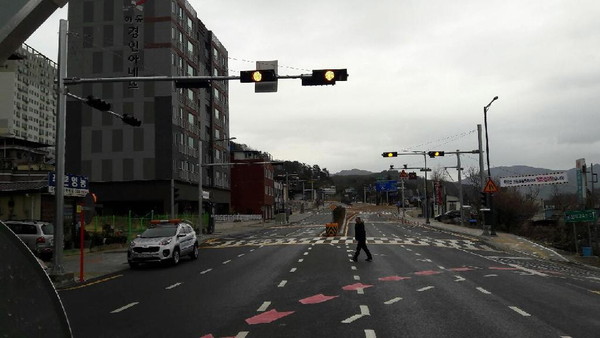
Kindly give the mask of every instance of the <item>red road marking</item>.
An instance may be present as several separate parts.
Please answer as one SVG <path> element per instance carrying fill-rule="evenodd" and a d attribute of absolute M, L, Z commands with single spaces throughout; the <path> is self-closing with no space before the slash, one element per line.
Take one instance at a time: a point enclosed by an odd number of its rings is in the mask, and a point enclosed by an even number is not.
<path fill-rule="evenodd" d="M 299 300 L 300 303 L 305 304 L 315 304 L 324 302 L 338 297 L 340 296 L 326 296 L 322 294 L 317 294 L 319 295 L 316 295 Z"/>
<path fill-rule="evenodd" d="M 440 274 L 442 272 L 430 270 L 425 270 L 427 271 L 421 271 L 413 273 L 416 275 L 424 276 Z"/>
<path fill-rule="evenodd" d="M 249 318 L 245 320 L 247 324 L 251 325 L 267 323 L 270 323 L 274 321 L 287 316 L 294 313 L 296 311 L 282 312 L 278 312 L 278 311 L 274 309 L 269 311 Z"/>
<path fill-rule="evenodd" d="M 467 271 L 475 270 L 472 268 L 465 267 L 461 267 L 459 268 L 451 268 L 447 270 L 458 272 Z"/>
<path fill-rule="evenodd" d="M 490 270 L 519 270 L 518 268 L 508 267 L 489 267 Z"/>
<path fill-rule="evenodd" d="M 354 284 L 345 286 L 341 289 L 349 291 L 355 291 L 359 289 L 363 289 L 368 288 L 374 286 L 372 285 L 368 285 L 360 283 L 356 283 Z"/>
<path fill-rule="evenodd" d="M 411 277 L 392 276 L 391 276 L 387 276 L 389 277 L 382 277 L 377 280 L 384 281 L 396 281 L 410 279 Z"/>

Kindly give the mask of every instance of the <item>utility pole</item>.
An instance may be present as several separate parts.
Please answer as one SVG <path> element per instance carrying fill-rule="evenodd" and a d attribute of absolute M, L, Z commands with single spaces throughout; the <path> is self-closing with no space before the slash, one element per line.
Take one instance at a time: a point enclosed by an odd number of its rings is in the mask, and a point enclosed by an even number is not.
<path fill-rule="evenodd" d="M 480 184 L 480 191 L 483 191 L 484 186 L 486 181 L 485 177 L 484 162 L 483 156 L 484 154 L 483 150 L 482 129 L 482 125 L 477 123 L 478 139 L 479 158 Z M 489 227 L 486 223 L 485 211 L 481 211 L 481 218 L 483 230 L 482 236 L 488 236 L 490 235 L 489 231 Z"/>
<path fill-rule="evenodd" d="M 56 161 L 55 170 L 56 177 L 55 196 L 54 245 L 53 264 L 52 269 L 50 274 L 59 279 L 64 275 L 63 260 L 64 224 L 64 192 L 65 160 L 66 112 L 66 88 L 63 80 L 67 74 L 67 46 L 68 20 L 60 20 L 59 27 L 59 42 L 58 65 L 58 100 L 56 129 L 57 127 L 55 150 Z"/>

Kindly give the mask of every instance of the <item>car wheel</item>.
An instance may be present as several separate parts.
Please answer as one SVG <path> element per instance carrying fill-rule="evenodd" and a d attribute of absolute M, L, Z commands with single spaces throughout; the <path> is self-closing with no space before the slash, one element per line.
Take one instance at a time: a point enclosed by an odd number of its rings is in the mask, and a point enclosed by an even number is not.
<path fill-rule="evenodd" d="M 173 265 L 177 265 L 179 263 L 180 257 L 180 253 L 179 248 L 175 248 L 172 256 L 171 261 Z"/>
<path fill-rule="evenodd" d="M 198 244 L 196 242 L 193 246 L 192 252 L 190 253 L 190 257 L 192 260 L 196 260 L 198 258 L 199 254 Z"/>

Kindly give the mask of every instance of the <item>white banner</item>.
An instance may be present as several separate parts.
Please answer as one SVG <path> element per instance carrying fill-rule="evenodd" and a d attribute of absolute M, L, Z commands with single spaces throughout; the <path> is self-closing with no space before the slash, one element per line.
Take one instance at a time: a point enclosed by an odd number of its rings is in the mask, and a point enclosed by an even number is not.
<path fill-rule="evenodd" d="M 557 172 L 559 173 L 554 173 L 535 175 L 525 175 L 521 176 L 501 177 L 500 180 L 500 187 L 510 187 L 519 186 L 536 185 L 561 184 L 568 183 L 568 180 L 566 172 Z"/>

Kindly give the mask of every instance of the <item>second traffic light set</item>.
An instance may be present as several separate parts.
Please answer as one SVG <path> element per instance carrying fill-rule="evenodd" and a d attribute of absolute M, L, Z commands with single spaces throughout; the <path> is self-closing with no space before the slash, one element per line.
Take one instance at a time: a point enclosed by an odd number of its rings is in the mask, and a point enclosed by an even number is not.
<path fill-rule="evenodd" d="M 440 156 L 445 156 L 445 152 L 443 151 L 429 151 L 427 153 L 429 157 L 434 158 Z M 381 154 L 384 157 L 396 157 L 398 156 L 398 152 L 385 152 Z"/>
<path fill-rule="evenodd" d="M 310 77 L 303 75 L 302 80 L 302 85 L 305 86 L 328 85 L 335 85 L 336 81 L 347 81 L 348 76 L 347 69 L 323 69 L 321 70 L 313 70 Z M 278 80 L 278 77 L 274 69 L 265 69 L 261 70 L 240 71 L 240 82 L 245 83 L 273 82 Z"/>

